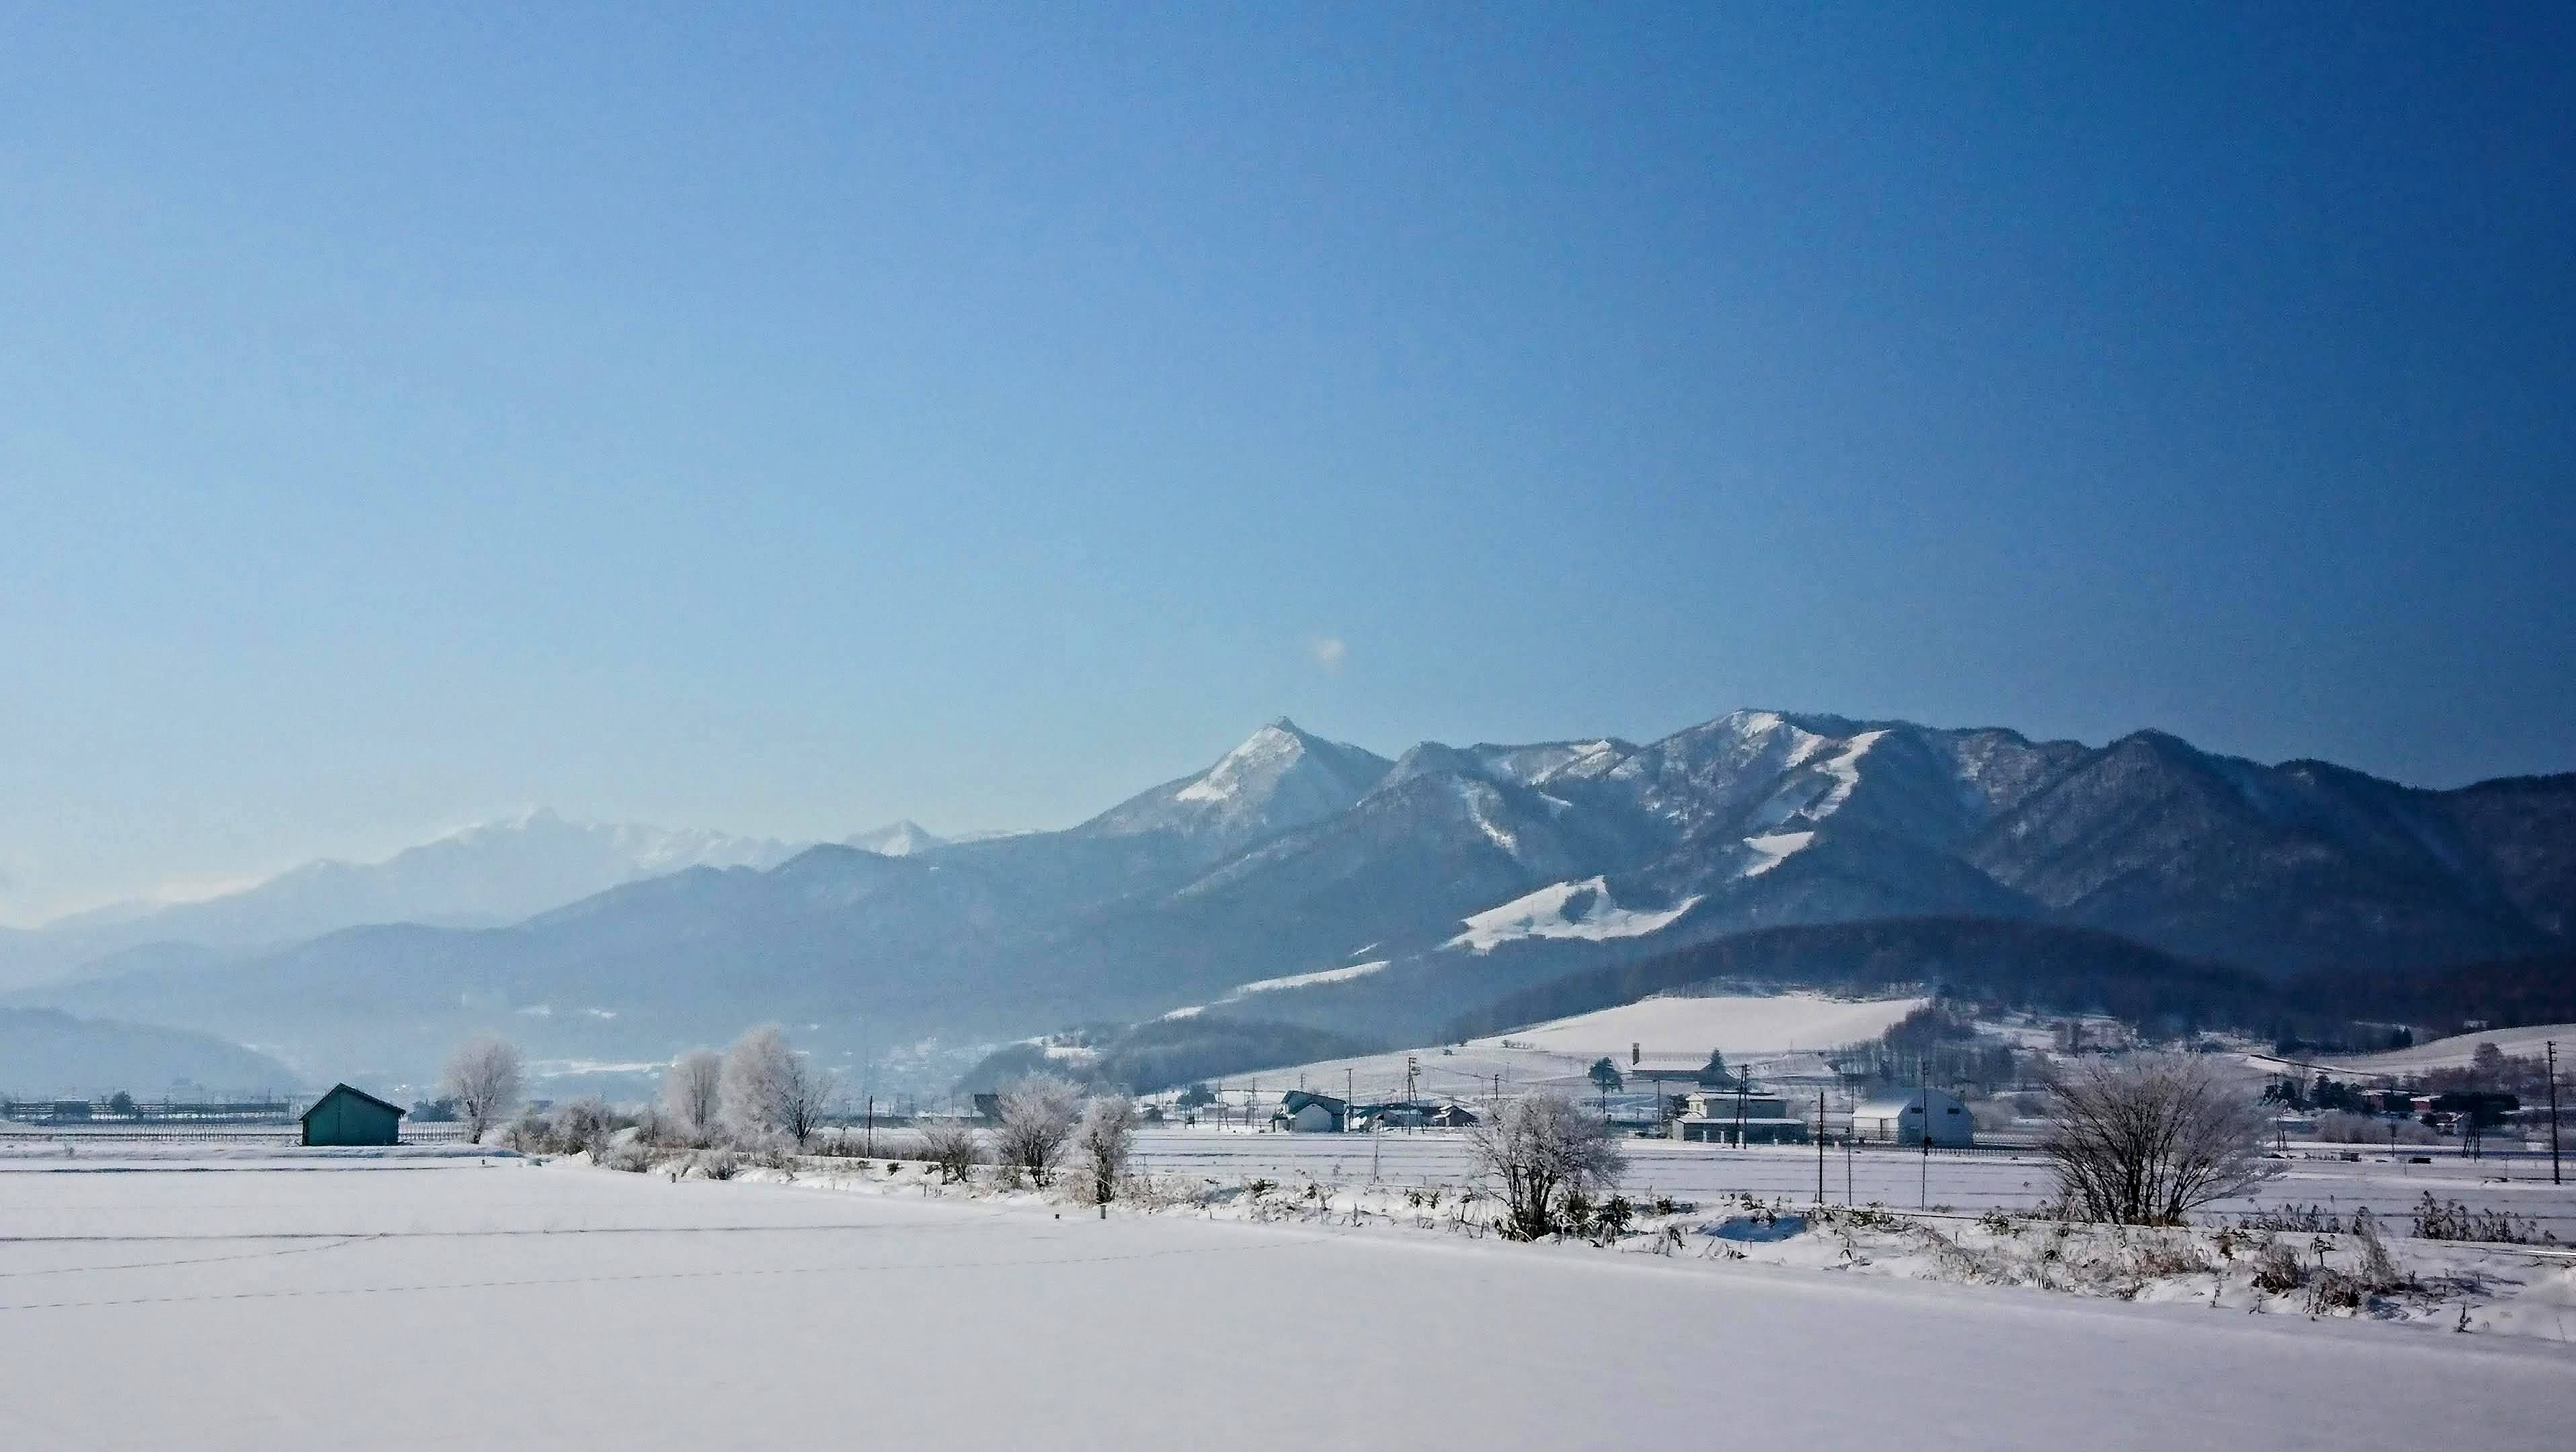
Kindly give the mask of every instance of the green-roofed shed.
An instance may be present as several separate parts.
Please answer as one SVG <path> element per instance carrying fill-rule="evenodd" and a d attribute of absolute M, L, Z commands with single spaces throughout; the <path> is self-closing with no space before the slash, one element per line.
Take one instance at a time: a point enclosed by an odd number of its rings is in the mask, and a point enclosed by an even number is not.
<path fill-rule="evenodd" d="M 302 1143 L 307 1146 L 387 1146 L 399 1143 L 399 1122 L 406 1111 L 397 1106 L 340 1082 L 322 1096 L 302 1115 Z"/>

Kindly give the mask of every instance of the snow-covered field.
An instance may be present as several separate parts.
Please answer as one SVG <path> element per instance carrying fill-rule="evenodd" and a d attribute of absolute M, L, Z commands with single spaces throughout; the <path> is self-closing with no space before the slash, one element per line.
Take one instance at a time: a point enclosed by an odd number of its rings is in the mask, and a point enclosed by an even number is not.
<path fill-rule="evenodd" d="M 2576 1023 L 2531 1026 L 2458 1035 L 2384 1053 L 2327 1061 L 2336 1067 L 2370 1073 L 2403 1073 L 2469 1066 L 2479 1045 L 2492 1042 L 2507 1057 L 2542 1058 L 2546 1042 L 2555 1040 L 2560 1047 L 2562 1064 L 2576 1057 Z"/>
<path fill-rule="evenodd" d="M 2383 1154 L 2348 1163 L 2321 1149 L 2278 1163 L 2282 1173 L 2255 1196 L 2213 1205 L 2214 1218 L 2290 1206 L 2314 1206 L 2345 1217 L 2360 1208 L 2402 1223 L 2427 1191 L 2441 1201 L 2526 1218 L 2576 1247 L 2576 1184 L 2552 1185 L 2546 1157 L 2412 1164 Z M 1892 1149 L 1830 1150 L 1824 1156 L 1826 1199 L 1838 1203 L 1945 1207 L 1970 1213 L 2037 1209 L 2051 1198 L 2054 1182 L 2038 1154 L 1931 1155 Z M 1367 1183 L 1372 1173 L 1372 1136 L 1230 1132 L 1206 1127 L 1147 1131 L 1138 1140 L 1138 1163 L 1152 1171 L 1196 1174 L 1230 1183 L 1257 1176 L 1283 1182 Z M 1806 1204 L 1815 1198 L 1819 1160 L 1812 1146 L 1732 1148 L 1655 1139 L 1624 1139 L 1631 1168 L 1623 1188 L 1633 1199 L 1662 1195 L 1709 1204 L 1741 1194 Z M 1466 1140 L 1454 1131 L 1396 1132 L 1375 1136 L 1379 1181 L 1400 1185 L 1466 1182 L 1472 1174 Z"/>
<path fill-rule="evenodd" d="M 0 1420 L 8 1445 L 35 1448 L 688 1448 L 886 1443 L 922 1447 L 1562 1447 L 1704 1442 L 1720 1418 L 1730 1443 L 2043 1447 L 2551 1447 L 2565 1440 L 2576 1356 L 2526 1337 L 2458 1336 L 1991 1289 L 1894 1283 L 1733 1262 L 1298 1225 L 1119 1215 L 1103 1221 L 1044 1208 L 470 1160 L 276 1174 L 288 1157 L 173 1174 L 171 1164 L 0 1167 L 0 1364 L 8 1368 Z M 1712 1377 L 1758 1347 L 1762 1376 Z M 2404 1378 L 2386 1375 L 2390 1334 L 2403 1335 Z"/>

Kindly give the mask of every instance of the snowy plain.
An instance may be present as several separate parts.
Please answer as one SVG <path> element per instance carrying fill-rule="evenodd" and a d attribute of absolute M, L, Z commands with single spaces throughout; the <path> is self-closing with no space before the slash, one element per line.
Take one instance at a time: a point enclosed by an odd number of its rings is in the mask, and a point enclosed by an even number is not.
<path fill-rule="evenodd" d="M 287 1154 L 176 1173 L 171 1162 L 0 1165 L 0 1441 L 11 1447 L 269 1449 L 676 1448 L 877 1443 L 922 1447 L 1609 1447 L 1668 1441 L 1832 1446 L 2534 1448 L 2565 1445 L 2576 1417 L 2576 1354 L 2542 1342 L 1874 1280 L 1809 1271 L 1277 1223 L 1228 1223 L 764 1184 L 666 1179 L 509 1159 L 378 1161 L 373 1171 L 276 1172 L 325 1162 Z"/>

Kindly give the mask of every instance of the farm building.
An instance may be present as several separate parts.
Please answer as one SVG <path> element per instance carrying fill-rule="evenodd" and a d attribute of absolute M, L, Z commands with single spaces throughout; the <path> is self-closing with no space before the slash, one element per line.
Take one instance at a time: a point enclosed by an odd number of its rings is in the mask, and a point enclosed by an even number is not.
<path fill-rule="evenodd" d="M 1925 1143 L 1924 1123 L 1928 1115 L 1931 1126 L 1928 1143 L 1936 1147 L 1968 1147 L 1974 1144 L 1973 1124 L 1968 1110 L 1957 1097 L 1939 1090 L 1917 1088 L 1889 1094 L 1864 1102 L 1854 1109 L 1851 1122 L 1851 1136 L 1861 1144 L 1882 1143 L 1913 1146 Z"/>
<path fill-rule="evenodd" d="M 303 1145 L 309 1146 L 385 1146 L 399 1143 L 399 1123 L 405 1111 L 397 1106 L 340 1082 L 322 1096 L 301 1116 Z"/>
<path fill-rule="evenodd" d="M 1352 1131 L 1425 1128 L 1430 1122 L 1431 1106 L 1406 1102 L 1351 1106 L 1345 1120 Z"/>
<path fill-rule="evenodd" d="M 1340 1133 L 1344 1131 L 1348 1106 L 1342 1099 L 1292 1089 L 1282 1096 L 1280 1107 L 1271 1118 L 1272 1128 L 1294 1132 Z"/>
<path fill-rule="evenodd" d="M 1694 1093 L 1685 1097 L 1686 1112 L 1672 1121 L 1671 1135 L 1681 1141 L 1738 1144 L 1808 1143 L 1809 1126 L 1782 1097 L 1760 1094 Z"/>

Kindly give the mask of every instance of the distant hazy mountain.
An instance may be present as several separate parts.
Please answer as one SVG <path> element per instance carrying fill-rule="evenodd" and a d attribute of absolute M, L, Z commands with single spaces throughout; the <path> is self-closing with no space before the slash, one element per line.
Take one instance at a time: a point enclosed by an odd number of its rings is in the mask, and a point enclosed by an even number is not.
<path fill-rule="evenodd" d="M 898 857 L 920 854 L 947 844 L 947 840 L 906 819 L 849 837 L 844 845 L 885 856 Z"/>
<path fill-rule="evenodd" d="M 1997 731 L 1742 710 L 1643 745 L 1605 738 L 1526 745 L 1418 745 L 1394 761 L 1274 721 L 1204 771 L 1165 783 L 1071 829 L 934 845 L 906 825 L 774 865 L 704 866 L 621 885 L 506 928 L 361 928 L 227 964 L 177 960 L 17 995 L 14 1000 L 214 1029 L 286 1050 L 318 1079 L 339 1062 L 427 1064 L 457 1033 L 499 1023 L 566 1060 L 645 1060 L 767 1018 L 798 1024 L 813 1046 L 856 1063 L 926 1035 L 1002 1037 L 1194 1009 L 1366 1036 L 1432 1028 L 1545 982 L 1760 929 L 1964 917 L 2107 934 L 2152 950 L 2134 961 L 2232 964 L 2264 976 L 2564 954 L 2576 915 L 2576 775 L 2426 792 L 2310 761 L 2271 766 L 2211 755 L 2151 731 L 2097 748 Z M 2048 983 L 2082 983 L 2063 963 L 2091 938 L 1983 933 L 1957 942 L 2045 944 Z M 1903 939 L 1903 966 L 1938 965 L 1950 939 L 1918 931 Z"/>
<path fill-rule="evenodd" d="M 457 831 L 375 863 L 320 861 L 300 866 L 247 889 L 202 901 L 168 905 L 122 904 L 66 918 L 0 946 L 0 971 L 16 982 L 71 972 L 85 963 L 146 944 L 186 944 L 211 951 L 281 946 L 354 925 L 401 922 L 470 926 L 507 923 L 586 897 L 614 885 L 700 865 L 771 867 L 793 855 L 800 845 L 703 831 L 570 821 L 543 809 Z"/>
<path fill-rule="evenodd" d="M 159 1096 L 182 1084 L 217 1093 L 286 1092 L 301 1087 L 303 1080 L 276 1060 L 208 1034 L 154 1026 L 78 1018 L 48 1010 L 0 1009 L 0 1096 L 23 1098 L 93 1097 L 125 1090 L 141 1098 Z"/>

